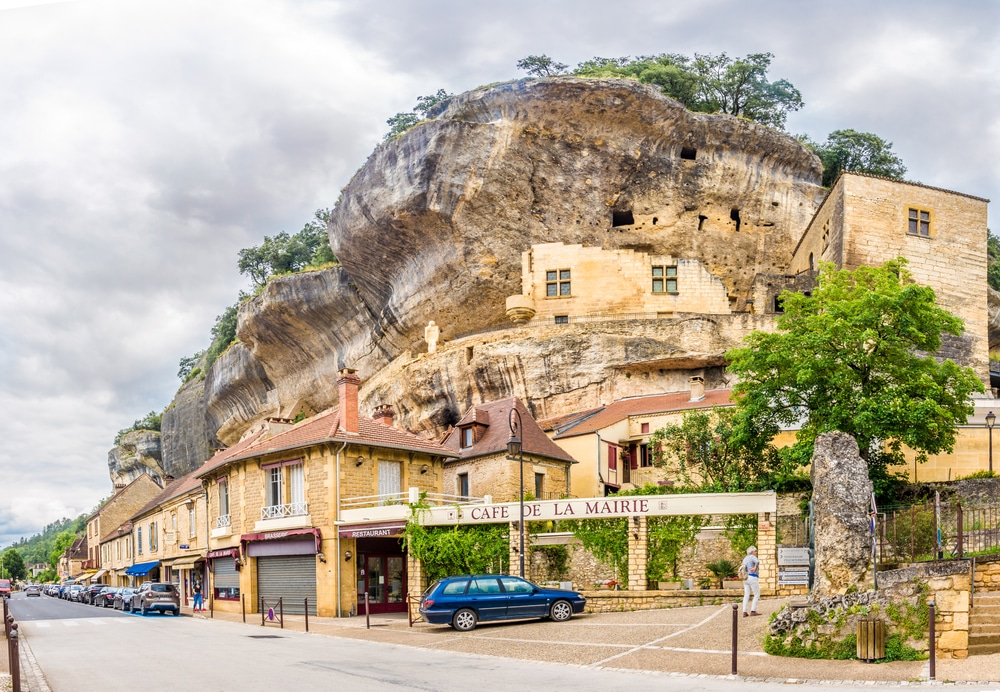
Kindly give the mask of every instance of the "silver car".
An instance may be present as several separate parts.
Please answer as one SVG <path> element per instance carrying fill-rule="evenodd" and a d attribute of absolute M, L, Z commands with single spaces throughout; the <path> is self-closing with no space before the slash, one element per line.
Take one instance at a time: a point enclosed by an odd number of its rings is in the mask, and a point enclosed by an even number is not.
<path fill-rule="evenodd" d="M 24 590 L 26 597 L 33 596 L 41 596 L 42 592 L 42 587 L 37 584 L 28 584 Z"/>

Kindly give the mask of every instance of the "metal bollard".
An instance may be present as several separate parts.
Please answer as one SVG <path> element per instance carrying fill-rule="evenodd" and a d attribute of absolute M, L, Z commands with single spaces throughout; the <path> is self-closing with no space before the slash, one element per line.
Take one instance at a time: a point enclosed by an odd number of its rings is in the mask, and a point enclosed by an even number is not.
<path fill-rule="evenodd" d="M 241 605 L 242 619 L 244 624 L 246 624 L 246 620 L 245 599 L 245 595 L 241 593 Z"/>
<path fill-rule="evenodd" d="M 733 676 L 737 675 L 737 663 L 738 641 L 739 606 L 735 602 L 732 606 L 732 650 L 731 673 Z"/>
<path fill-rule="evenodd" d="M 283 597 L 279 597 L 278 604 L 279 608 L 280 628 L 284 629 L 283 605 Z"/>
<path fill-rule="evenodd" d="M 305 628 L 305 630 L 308 634 L 309 630 L 309 622 L 308 617 L 309 619 L 308 606 L 308 598 L 305 598 L 304 601 Z"/>
<path fill-rule="evenodd" d="M 366 592 L 365 595 L 366 621 L 366 629 L 370 629 L 370 602 L 369 593 Z"/>
<path fill-rule="evenodd" d="M 936 651 L 935 628 L 935 604 L 933 600 L 929 602 L 929 680 L 935 680 L 936 672 Z"/>
<path fill-rule="evenodd" d="M 18 624 L 12 623 L 8 641 L 9 657 L 9 666 L 12 679 L 12 688 L 13 692 L 21 692 L 19 649 L 19 643 Z"/>

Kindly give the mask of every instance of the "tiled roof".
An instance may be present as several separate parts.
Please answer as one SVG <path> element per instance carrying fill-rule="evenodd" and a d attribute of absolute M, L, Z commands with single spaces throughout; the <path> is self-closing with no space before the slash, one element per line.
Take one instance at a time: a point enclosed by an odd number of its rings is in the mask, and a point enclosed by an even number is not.
<path fill-rule="evenodd" d="M 201 477 L 216 469 L 234 461 L 278 452 L 302 449 L 322 443 L 333 442 L 345 442 L 370 446 L 415 451 L 444 456 L 454 456 L 451 451 L 439 443 L 396 427 L 378 422 L 369 417 L 358 416 L 359 433 L 355 434 L 347 433 L 340 428 L 339 410 L 334 408 L 305 420 L 282 432 L 269 437 L 260 434 L 219 453 L 196 472 Z"/>
<path fill-rule="evenodd" d="M 464 459 L 505 452 L 511 433 L 508 421 L 512 407 L 516 407 L 520 415 L 523 428 L 522 439 L 522 450 L 524 454 L 555 459 L 575 463 L 575 459 L 550 440 L 523 404 L 514 397 L 475 406 L 460 421 L 457 428 L 452 430 L 444 441 L 444 445 Z M 481 423 L 484 420 L 490 421 L 472 447 L 464 449 L 460 448 L 460 428 L 475 421 Z"/>
<path fill-rule="evenodd" d="M 98 542 L 103 543 L 115 539 L 122 535 L 129 534 L 134 525 L 131 520 L 128 520 L 108 533 Z"/>
<path fill-rule="evenodd" d="M 561 431 L 554 439 L 560 439 L 592 433 L 632 416 L 647 414 L 658 414 L 731 405 L 731 389 L 706 390 L 704 397 L 697 401 L 690 401 L 691 393 L 686 391 L 677 393 L 629 398 L 616 401 L 597 413 Z"/>
<path fill-rule="evenodd" d="M 201 481 L 198 475 L 204 467 L 203 466 L 174 481 L 169 484 L 158 494 L 137 512 L 132 517 L 133 520 L 143 515 L 156 508 L 160 505 L 201 486 Z"/>
<path fill-rule="evenodd" d="M 583 410 L 539 420 L 538 424 L 544 431 L 548 432 L 559 429 L 578 422 L 584 418 L 601 411 L 603 407 L 597 407 L 595 408 Z"/>

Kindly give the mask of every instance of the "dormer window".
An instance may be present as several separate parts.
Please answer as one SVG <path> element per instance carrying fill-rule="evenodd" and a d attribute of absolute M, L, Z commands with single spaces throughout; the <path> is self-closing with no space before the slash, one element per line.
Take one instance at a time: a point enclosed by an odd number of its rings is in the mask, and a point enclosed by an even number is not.
<path fill-rule="evenodd" d="M 467 426 L 460 429 L 460 445 L 462 449 L 472 448 L 474 442 L 474 435 L 472 426 Z"/>

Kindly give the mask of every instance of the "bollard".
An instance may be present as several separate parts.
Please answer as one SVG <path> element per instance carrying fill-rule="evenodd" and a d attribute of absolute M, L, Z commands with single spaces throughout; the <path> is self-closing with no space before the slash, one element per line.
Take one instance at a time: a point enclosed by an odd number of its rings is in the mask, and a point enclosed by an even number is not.
<path fill-rule="evenodd" d="M 935 680 L 936 670 L 936 651 L 935 628 L 935 604 L 932 599 L 929 604 L 929 680 Z"/>
<path fill-rule="evenodd" d="M 284 628 L 283 607 L 283 597 L 279 597 L 278 604 L 279 608 L 280 628 L 282 629 Z"/>
<path fill-rule="evenodd" d="M 304 601 L 305 626 L 305 630 L 308 634 L 309 630 L 309 625 L 308 602 L 308 598 L 305 598 Z"/>
<path fill-rule="evenodd" d="M 241 594 L 241 605 L 242 619 L 244 624 L 246 624 L 245 598 L 244 594 Z"/>
<path fill-rule="evenodd" d="M 210 618 L 214 620 L 214 598 L 212 598 L 209 602 L 209 606 Z"/>
<path fill-rule="evenodd" d="M 12 688 L 13 692 L 21 692 L 19 651 L 19 643 L 18 626 L 15 622 L 11 627 L 9 642 L 9 666 L 12 679 Z"/>
<path fill-rule="evenodd" d="M 737 675 L 737 662 L 738 640 L 739 607 L 735 602 L 732 606 L 732 650 L 731 673 L 733 676 Z"/>
<path fill-rule="evenodd" d="M 370 608 L 369 593 L 366 592 L 365 595 L 366 621 L 366 629 L 370 629 Z"/>

